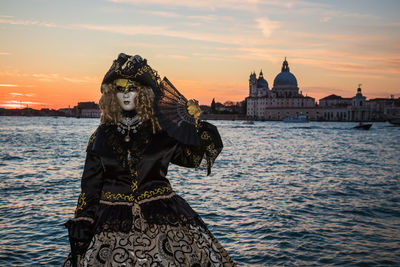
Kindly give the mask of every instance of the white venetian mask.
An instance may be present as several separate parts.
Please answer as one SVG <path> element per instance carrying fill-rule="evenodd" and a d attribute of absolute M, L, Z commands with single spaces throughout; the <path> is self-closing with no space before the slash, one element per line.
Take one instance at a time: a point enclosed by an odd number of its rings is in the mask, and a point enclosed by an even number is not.
<path fill-rule="evenodd" d="M 115 84 L 117 92 L 116 94 L 118 101 L 119 104 L 123 110 L 128 111 L 135 109 L 135 99 L 137 95 L 137 94 L 136 90 L 139 85 L 138 83 L 127 79 L 118 79 L 114 81 L 114 86 Z"/>

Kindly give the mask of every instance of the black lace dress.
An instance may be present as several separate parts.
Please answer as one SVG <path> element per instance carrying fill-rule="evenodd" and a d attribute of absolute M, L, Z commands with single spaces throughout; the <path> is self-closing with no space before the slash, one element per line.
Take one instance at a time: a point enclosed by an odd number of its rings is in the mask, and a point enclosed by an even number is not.
<path fill-rule="evenodd" d="M 71 253 L 64 265 L 75 265 L 77 261 L 81 266 L 234 266 L 233 262 L 219 242 L 215 239 L 199 216 L 184 199 L 176 195 L 166 177 L 169 163 L 195 168 L 205 168 L 210 173 L 211 166 L 222 149 L 222 142 L 216 127 L 206 122 L 200 122 L 198 130 L 201 146 L 182 145 L 162 131 L 152 135 L 150 124 L 145 122 L 137 133 L 131 133 L 131 140 L 126 142 L 123 135 L 117 129 L 117 125 L 100 125 L 89 140 L 84 170 L 81 183 L 82 192 L 79 197 L 74 218 L 65 224 L 68 229 L 71 246 Z"/>

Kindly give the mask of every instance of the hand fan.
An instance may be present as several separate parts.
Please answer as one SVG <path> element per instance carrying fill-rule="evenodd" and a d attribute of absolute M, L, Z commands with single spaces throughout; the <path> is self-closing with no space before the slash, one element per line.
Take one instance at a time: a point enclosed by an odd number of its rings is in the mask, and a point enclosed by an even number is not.
<path fill-rule="evenodd" d="M 156 115 L 161 126 L 167 133 L 171 137 L 184 144 L 199 146 L 200 144 L 200 140 L 197 132 L 195 119 L 187 112 L 187 104 L 188 100 L 180 93 L 165 76 L 160 83 L 161 94 L 155 104 L 156 108 Z"/>

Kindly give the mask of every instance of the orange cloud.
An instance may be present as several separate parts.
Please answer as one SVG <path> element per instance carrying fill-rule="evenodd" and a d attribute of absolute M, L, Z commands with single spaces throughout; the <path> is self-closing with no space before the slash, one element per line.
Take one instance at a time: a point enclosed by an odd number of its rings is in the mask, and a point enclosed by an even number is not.
<path fill-rule="evenodd" d="M 210 33 L 204 33 L 196 31 L 190 32 L 191 31 L 173 30 L 167 27 L 163 26 L 133 25 L 135 26 L 125 25 L 102 25 L 80 24 L 73 27 L 80 29 L 108 32 L 121 34 L 126 35 L 154 35 L 172 37 L 181 38 L 191 40 L 227 44 L 233 44 L 240 45 L 248 42 L 248 37 L 238 34 L 223 34 L 225 35 Z"/>
<path fill-rule="evenodd" d="M 322 4 L 309 2 L 296 0 L 288 0 L 284 1 L 276 0 L 265 0 L 261 1 L 255 0 L 217 0 L 219 1 L 211 0 L 196 1 L 176 0 L 113 0 L 109 0 L 109 2 L 119 3 L 138 4 L 150 4 L 159 6 L 188 7 L 186 8 L 211 10 L 220 9 L 225 9 L 247 11 L 257 11 L 257 7 L 261 5 L 266 5 L 279 7 L 283 7 L 289 9 L 293 8 L 297 6 L 314 7 L 325 7 L 328 5 Z"/>
<path fill-rule="evenodd" d="M 280 23 L 278 22 L 269 20 L 267 17 L 263 17 L 261 18 L 257 18 L 256 20 L 258 28 L 262 31 L 263 35 L 268 39 L 273 31 L 274 30 L 280 27 Z"/>
<path fill-rule="evenodd" d="M 57 27 L 57 25 L 53 23 L 43 22 L 38 21 L 22 20 L 3 19 L 0 19 L 0 23 L 4 24 L 19 25 L 31 26 L 34 25 L 48 27 Z"/>
<path fill-rule="evenodd" d="M 9 100 L 2 103 L 0 105 L 1 107 L 6 108 L 23 108 L 41 105 L 47 104 L 45 103 L 37 102 L 27 101 L 23 101 Z"/>
<path fill-rule="evenodd" d="M 31 97 L 36 95 L 33 93 L 21 93 L 15 92 L 11 92 L 7 94 L 10 94 L 8 95 L 17 96 L 26 96 Z"/>
<path fill-rule="evenodd" d="M 297 60 L 304 64 L 317 66 L 326 69 L 343 72 L 360 73 L 370 73 L 374 74 L 378 73 L 389 74 L 387 73 L 396 74 L 400 74 L 400 69 L 398 68 L 389 67 L 385 64 L 371 65 L 367 63 L 362 64 L 360 63 L 345 62 L 335 61 L 331 61 L 319 59 L 318 60 L 312 59 L 305 59 Z M 400 63 L 396 63 L 394 64 L 400 65 Z"/>

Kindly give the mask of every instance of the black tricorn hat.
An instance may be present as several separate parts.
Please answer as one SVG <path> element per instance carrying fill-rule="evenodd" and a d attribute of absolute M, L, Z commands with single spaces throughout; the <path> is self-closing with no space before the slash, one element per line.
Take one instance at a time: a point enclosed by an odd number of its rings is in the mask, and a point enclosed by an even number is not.
<path fill-rule="evenodd" d="M 155 70 L 154 70 L 147 64 L 147 60 L 138 55 L 133 56 L 120 53 L 117 59 L 113 61 L 113 63 L 109 70 L 105 75 L 102 84 L 112 83 L 116 79 L 129 79 L 138 82 L 144 86 L 148 86 L 152 88 L 155 95 L 159 97 L 160 91 L 159 86 L 159 82 L 160 78 Z"/>
<path fill-rule="evenodd" d="M 192 116 L 188 114 L 187 107 L 187 100 L 172 84 L 166 77 L 161 81 L 156 71 L 147 64 L 147 60 L 138 55 L 132 56 L 121 53 L 113 63 L 103 80 L 101 84 L 109 84 L 118 79 L 127 79 L 135 81 L 145 86 L 149 86 L 153 91 L 155 96 L 153 108 L 156 116 L 162 128 L 168 135 L 182 143 L 188 145 L 200 146 L 200 139 L 197 133 L 196 122 Z"/>

